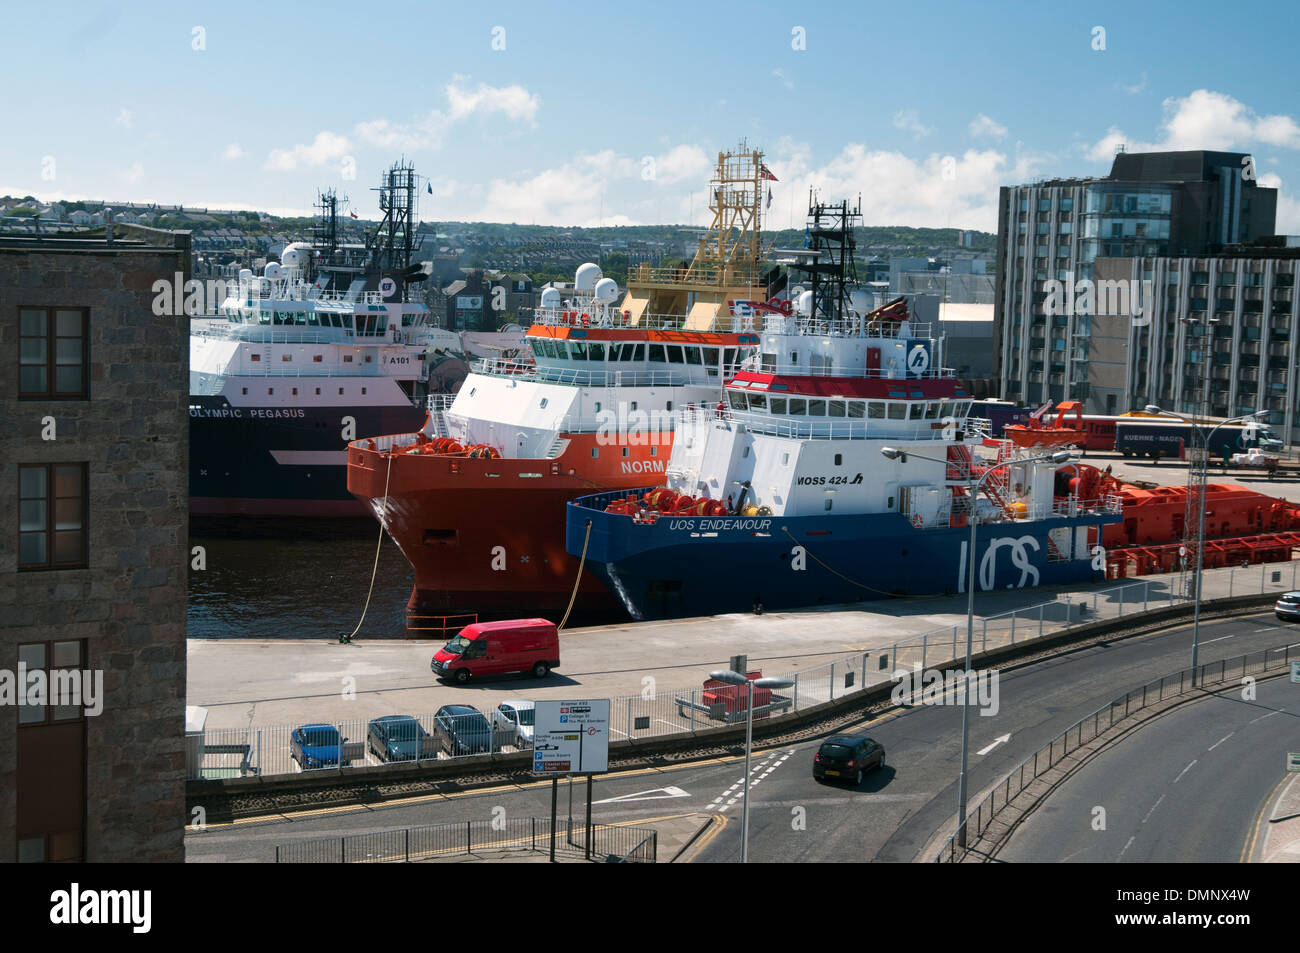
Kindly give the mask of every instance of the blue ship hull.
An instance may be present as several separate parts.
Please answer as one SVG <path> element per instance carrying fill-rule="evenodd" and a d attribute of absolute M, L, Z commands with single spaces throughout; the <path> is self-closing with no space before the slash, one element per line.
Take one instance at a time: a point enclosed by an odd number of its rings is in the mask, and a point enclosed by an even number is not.
<path fill-rule="evenodd" d="M 606 503 L 628 492 L 585 497 L 567 504 L 566 551 L 578 557 L 586 546 L 585 570 L 598 575 L 634 619 L 659 619 L 752 611 L 758 602 L 768 611 L 891 598 L 965 592 L 970 529 L 966 527 L 915 528 L 905 516 L 896 513 L 793 517 L 660 517 L 655 523 L 634 523 L 630 516 L 603 512 Z M 1078 516 L 977 526 L 977 581 L 981 590 L 1076 584 L 1105 578 L 1090 557 L 1079 558 L 1086 529 L 1120 521 L 1121 516 L 1095 513 Z M 1049 531 L 1070 529 L 1064 546 L 1049 544 Z"/>

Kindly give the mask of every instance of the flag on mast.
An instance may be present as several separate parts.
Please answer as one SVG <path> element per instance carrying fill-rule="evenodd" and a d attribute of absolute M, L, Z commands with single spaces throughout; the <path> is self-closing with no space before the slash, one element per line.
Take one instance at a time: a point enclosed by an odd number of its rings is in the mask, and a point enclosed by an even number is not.
<path fill-rule="evenodd" d="M 358 219 L 358 215 L 354 211 L 349 213 L 352 218 L 354 219 Z"/>
<path fill-rule="evenodd" d="M 765 164 L 760 164 L 760 178 L 764 180 L 779 181 L 775 175 L 771 172 Z"/>
<path fill-rule="evenodd" d="M 766 207 L 769 210 L 772 203 L 773 196 L 771 187 L 769 185 Z"/>
<path fill-rule="evenodd" d="M 431 183 L 426 183 L 427 190 L 428 194 L 433 194 Z"/>

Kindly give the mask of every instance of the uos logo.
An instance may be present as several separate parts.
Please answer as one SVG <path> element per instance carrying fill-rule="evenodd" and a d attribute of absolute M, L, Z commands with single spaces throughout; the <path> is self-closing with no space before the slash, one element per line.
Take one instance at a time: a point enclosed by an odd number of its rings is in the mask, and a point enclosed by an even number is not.
<path fill-rule="evenodd" d="M 992 589 L 995 581 L 998 551 L 1005 547 L 1010 548 L 1012 564 L 1021 571 L 1021 577 L 1014 587 L 1036 586 L 1039 582 L 1039 572 L 1030 559 L 1029 550 L 1039 551 L 1040 546 L 1039 541 L 1031 535 L 1025 535 L 1017 538 L 1009 537 L 999 537 L 991 540 L 984 554 L 980 567 L 980 587 L 985 590 Z"/>

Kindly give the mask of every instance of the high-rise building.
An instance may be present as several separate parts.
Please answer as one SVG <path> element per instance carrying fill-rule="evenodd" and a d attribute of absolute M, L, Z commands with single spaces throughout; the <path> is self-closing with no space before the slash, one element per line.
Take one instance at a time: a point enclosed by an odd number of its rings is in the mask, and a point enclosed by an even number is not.
<path fill-rule="evenodd" d="M 1029 403 L 1068 399 L 1083 400 L 1088 411 L 1105 412 L 1108 402 L 1103 394 L 1094 394 L 1092 308 L 1053 307 L 1052 288 L 1063 288 L 1071 303 L 1081 282 L 1095 282 L 1094 265 L 1099 259 L 1211 256 L 1226 245 L 1250 243 L 1273 233 L 1278 190 L 1257 186 L 1250 155 L 1238 153 L 1192 151 L 1117 155 L 1107 178 L 1059 179 L 1000 189 L 994 374 L 1004 398 Z"/>
<path fill-rule="evenodd" d="M 155 312 L 155 283 L 189 273 L 189 234 L 128 228 L 132 238 L 0 237 L 0 861 L 182 861 L 185 814 L 184 726 L 188 539 L 188 318 Z"/>

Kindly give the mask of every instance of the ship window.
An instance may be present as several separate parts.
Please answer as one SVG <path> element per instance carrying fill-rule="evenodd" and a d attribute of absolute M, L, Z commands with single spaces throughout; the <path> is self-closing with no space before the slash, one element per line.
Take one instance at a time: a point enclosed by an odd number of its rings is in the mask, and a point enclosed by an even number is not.
<path fill-rule="evenodd" d="M 569 347 L 571 358 L 575 360 L 586 360 L 587 356 L 587 348 L 584 343 L 574 342 L 570 342 Z"/>
<path fill-rule="evenodd" d="M 827 403 L 828 416 L 833 417 L 841 418 L 845 417 L 845 401 L 841 400 L 832 400 Z"/>
<path fill-rule="evenodd" d="M 632 401 L 630 404 L 630 410 L 633 411 L 637 410 L 637 406 L 638 406 L 636 401 Z"/>
<path fill-rule="evenodd" d="M 791 350 L 790 355 L 790 361 L 792 365 L 798 365 L 799 361 L 798 354 L 798 350 Z"/>
<path fill-rule="evenodd" d="M 649 452 L 651 457 L 657 457 L 657 447 L 651 446 Z"/>
<path fill-rule="evenodd" d="M 321 391 L 319 387 L 315 388 L 315 395 L 320 395 Z"/>
<path fill-rule="evenodd" d="M 750 394 L 749 397 L 750 410 L 761 413 L 766 413 L 767 409 L 766 403 L 767 399 L 766 395 L 760 394 Z"/>
<path fill-rule="evenodd" d="M 591 458 L 597 458 L 599 454 L 599 448 L 593 447 L 591 450 Z"/>
<path fill-rule="evenodd" d="M 730 392 L 728 396 L 731 407 L 737 410 L 745 410 L 747 407 L 746 394 L 737 392 Z"/>
<path fill-rule="evenodd" d="M 851 400 L 846 402 L 847 408 L 847 416 L 851 418 L 863 418 L 865 409 L 865 402 L 858 400 Z"/>
<path fill-rule="evenodd" d="M 268 388 L 268 395 L 273 395 L 274 393 L 274 388 Z"/>
<path fill-rule="evenodd" d="M 344 388 L 340 387 L 338 390 L 338 393 L 341 397 L 344 393 Z"/>
<path fill-rule="evenodd" d="M 353 363 L 353 355 L 343 355 L 343 363 Z"/>
<path fill-rule="evenodd" d="M 672 401 L 666 401 L 666 410 L 670 412 L 672 411 L 673 407 Z"/>
<path fill-rule="evenodd" d="M 679 364 L 684 363 L 683 349 L 679 346 L 674 345 L 667 347 L 668 358 L 669 362 Z"/>
<path fill-rule="evenodd" d="M 548 398 L 541 398 L 539 406 L 542 409 L 546 409 L 548 402 Z"/>
<path fill-rule="evenodd" d="M 738 349 L 733 347 L 723 349 L 724 356 L 723 361 L 725 367 L 730 367 L 736 364 L 737 353 Z"/>
<path fill-rule="evenodd" d="M 260 355 L 255 353 L 250 355 L 250 361 L 260 361 Z"/>
<path fill-rule="evenodd" d="M 246 387 L 242 387 L 241 390 L 242 395 L 247 395 L 247 391 L 248 392 Z"/>
<path fill-rule="evenodd" d="M 893 510 L 894 506 L 894 502 L 895 498 L 893 496 L 889 496 L 887 500 L 887 509 Z"/>
<path fill-rule="evenodd" d="M 688 346 L 684 348 L 686 363 L 696 365 L 703 365 L 703 360 L 700 347 L 695 346 Z"/>
<path fill-rule="evenodd" d="M 534 341 L 529 342 L 530 349 L 535 357 L 545 357 L 542 346 L 542 342 L 534 340 Z"/>
<path fill-rule="evenodd" d="M 884 419 L 885 415 L 885 402 L 873 401 L 868 403 L 868 418 L 873 419 Z"/>
<path fill-rule="evenodd" d="M 807 411 L 807 401 L 803 398 L 791 398 L 789 402 L 789 415 L 804 416 Z"/>
<path fill-rule="evenodd" d="M 624 447 L 623 449 L 622 447 L 622 457 L 626 458 L 629 454 L 629 452 L 628 448 Z"/>
<path fill-rule="evenodd" d="M 367 388 L 363 386 L 361 390 L 362 395 L 366 395 L 367 391 Z"/>
<path fill-rule="evenodd" d="M 824 502 L 824 507 L 825 511 L 830 511 L 833 507 L 833 498 L 826 498 Z"/>
<path fill-rule="evenodd" d="M 319 326 L 319 316 L 314 312 L 312 312 L 307 315 L 307 324 L 310 326 Z"/>
<path fill-rule="evenodd" d="M 906 403 L 892 402 L 886 402 L 888 418 L 892 420 L 900 420 L 905 419 L 906 413 Z"/>
<path fill-rule="evenodd" d="M 292 357 L 288 354 L 282 354 L 282 362 L 291 361 Z"/>
<path fill-rule="evenodd" d="M 298 390 L 296 387 L 292 388 L 292 395 L 296 396 L 298 394 Z"/>
<path fill-rule="evenodd" d="M 601 402 L 594 402 L 594 409 L 595 413 L 599 413 L 601 410 Z"/>
<path fill-rule="evenodd" d="M 663 363 L 667 361 L 664 345 L 652 344 L 649 348 L 649 361 L 656 363 Z"/>
<path fill-rule="evenodd" d="M 922 418 L 924 413 L 925 405 L 921 403 L 912 403 L 909 405 L 910 409 L 910 419 L 917 420 Z"/>
<path fill-rule="evenodd" d="M 838 453 L 834 455 L 834 465 L 838 466 L 842 465 L 842 454 Z"/>
<path fill-rule="evenodd" d="M 821 399 L 809 400 L 809 416 L 826 416 L 826 401 Z"/>
<path fill-rule="evenodd" d="M 782 453 L 782 466 L 789 466 L 789 452 Z"/>
<path fill-rule="evenodd" d="M 322 355 L 313 355 L 313 362 L 322 362 L 323 358 Z"/>
<path fill-rule="evenodd" d="M 603 343 L 590 343 L 589 348 L 588 359 L 592 361 L 605 361 L 605 347 Z"/>
<path fill-rule="evenodd" d="M 772 397 L 770 400 L 770 411 L 772 414 L 783 415 L 787 413 L 787 402 L 785 398 L 780 398 Z"/>
<path fill-rule="evenodd" d="M 926 419 L 933 420 L 938 419 L 941 406 L 941 404 L 937 402 L 929 402 L 926 406 Z"/>

